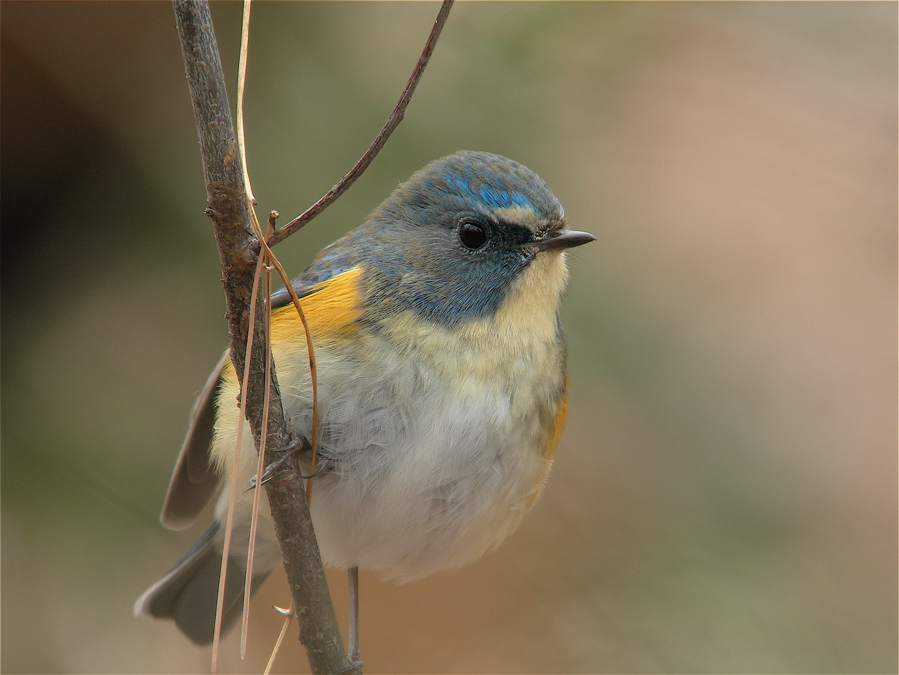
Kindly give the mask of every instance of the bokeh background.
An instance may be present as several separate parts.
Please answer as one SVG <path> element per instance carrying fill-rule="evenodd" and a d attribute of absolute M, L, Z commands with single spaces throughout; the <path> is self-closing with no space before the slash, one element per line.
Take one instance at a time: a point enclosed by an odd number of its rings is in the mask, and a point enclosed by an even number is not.
<path fill-rule="evenodd" d="M 400 587 L 363 574 L 363 654 L 369 672 L 897 672 L 897 5 L 893 3 L 459 3 L 404 122 L 372 168 L 335 207 L 276 250 L 290 272 L 299 273 L 315 252 L 356 224 L 401 180 L 431 159 L 465 147 L 502 153 L 533 167 L 556 190 L 573 226 L 593 232 L 599 241 L 571 255 L 572 281 L 564 317 L 570 344 L 571 416 L 544 498 L 511 539 L 473 566 Z M 8 673 L 202 672 L 209 668 L 209 650 L 191 647 L 171 625 L 133 619 L 131 605 L 203 529 L 171 534 L 158 525 L 157 515 L 194 396 L 227 341 L 217 257 L 206 217 L 200 161 L 171 8 L 168 3 L 2 3 L 2 670 Z M 261 210 L 292 217 L 332 186 L 363 151 L 392 108 L 438 10 L 437 3 L 284 3 L 255 5 L 247 100 L 249 162 Z M 224 643 L 222 672 L 261 672 L 280 623 L 268 606 L 288 602 L 283 577 L 277 576 L 255 598 L 248 659 L 239 661 L 236 634 Z M 228 76 L 235 80 L 241 4 L 223 2 L 212 9 Z M 278 656 L 276 671 L 306 669 L 302 648 L 291 638 Z M 346 596 L 342 574 L 330 577 L 341 620 Z"/>

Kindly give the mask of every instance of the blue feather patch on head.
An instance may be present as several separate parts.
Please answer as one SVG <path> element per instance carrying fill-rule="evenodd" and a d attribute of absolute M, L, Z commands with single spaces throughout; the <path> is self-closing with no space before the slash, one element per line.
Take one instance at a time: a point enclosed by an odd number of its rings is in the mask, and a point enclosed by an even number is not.
<path fill-rule="evenodd" d="M 500 190 L 484 182 L 476 192 L 471 188 L 471 178 L 454 174 L 444 174 L 443 179 L 448 187 L 459 194 L 468 197 L 477 202 L 494 209 L 505 208 L 516 206 L 536 210 L 530 199 L 520 192 Z"/>
<path fill-rule="evenodd" d="M 524 195 L 518 192 L 508 192 L 496 190 L 488 185 L 482 185 L 479 191 L 482 200 L 489 205 L 495 208 L 506 208 L 514 206 L 522 207 L 535 210 L 533 205 L 529 199 Z"/>

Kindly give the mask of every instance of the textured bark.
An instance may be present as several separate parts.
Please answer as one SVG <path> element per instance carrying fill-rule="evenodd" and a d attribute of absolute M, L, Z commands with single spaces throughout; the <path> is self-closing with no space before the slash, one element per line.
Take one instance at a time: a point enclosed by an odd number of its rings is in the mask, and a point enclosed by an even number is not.
<path fill-rule="evenodd" d="M 174 0 L 174 8 L 201 148 L 208 204 L 206 214 L 211 218 L 220 256 L 227 307 L 231 356 L 239 378 L 243 379 L 253 281 L 260 245 L 251 227 L 240 159 L 221 66 L 207 2 L 199 0 Z M 300 637 L 314 673 L 352 672 L 353 666 L 345 652 L 325 578 L 297 462 L 291 457 L 265 485 L 300 628 Z M 270 388 L 265 464 L 273 464 L 290 444 L 274 368 L 269 383 L 265 381 L 265 344 L 264 299 L 260 297 L 256 314 L 246 410 L 258 449 L 261 436 L 266 383 Z"/>

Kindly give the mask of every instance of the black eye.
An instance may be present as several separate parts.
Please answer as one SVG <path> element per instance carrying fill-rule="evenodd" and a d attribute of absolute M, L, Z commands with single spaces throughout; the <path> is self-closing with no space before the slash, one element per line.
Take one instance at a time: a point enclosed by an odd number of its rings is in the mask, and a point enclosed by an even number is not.
<path fill-rule="evenodd" d="M 471 250 L 477 250 L 484 246 L 487 241 L 488 237 L 487 229 L 482 223 L 467 221 L 460 224 L 458 231 L 458 235 L 461 242 L 465 247 Z"/>

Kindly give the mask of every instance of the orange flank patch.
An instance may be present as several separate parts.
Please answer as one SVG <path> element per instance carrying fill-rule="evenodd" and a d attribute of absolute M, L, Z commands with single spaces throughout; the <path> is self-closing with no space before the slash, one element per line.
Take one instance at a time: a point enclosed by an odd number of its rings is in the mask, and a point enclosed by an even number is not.
<path fill-rule="evenodd" d="M 569 385 L 567 375 L 565 381 L 565 390 L 556 417 L 552 435 L 544 452 L 546 459 L 551 462 L 561 438 L 562 433 L 567 421 L 568 413 L 568 401 Z"/>
<path fill-rule="evenodd" d="M 355 267 L 320 284 L 310 293 L 299 299 L 314 340 L 327 340 L 329 336 L 334 336 L 355 329 L 353 323 L 361 314 L 361 295 L 359 289 L 359 280 L 363 272 L 361 268 Z M 275 311 L 272 316 L 272 341 L 276 344 L 294 339 L 304 331 L 295 306 L 291 303 Z"/>
<path fill-rule="evenodd" d="M 522 505 L 523 513 L 530 509 L 539 497 L 548 478 L 552 466 L 554 455 L 567 420 L 568 412 L 568 395 L 569 389 L 567 375 L 565 381 L 565 390 L 556 416 L 551 434 L 543 451 L 544 459 L 544 466 L 537 479 L 534 488 L 524 499 Z"/>

